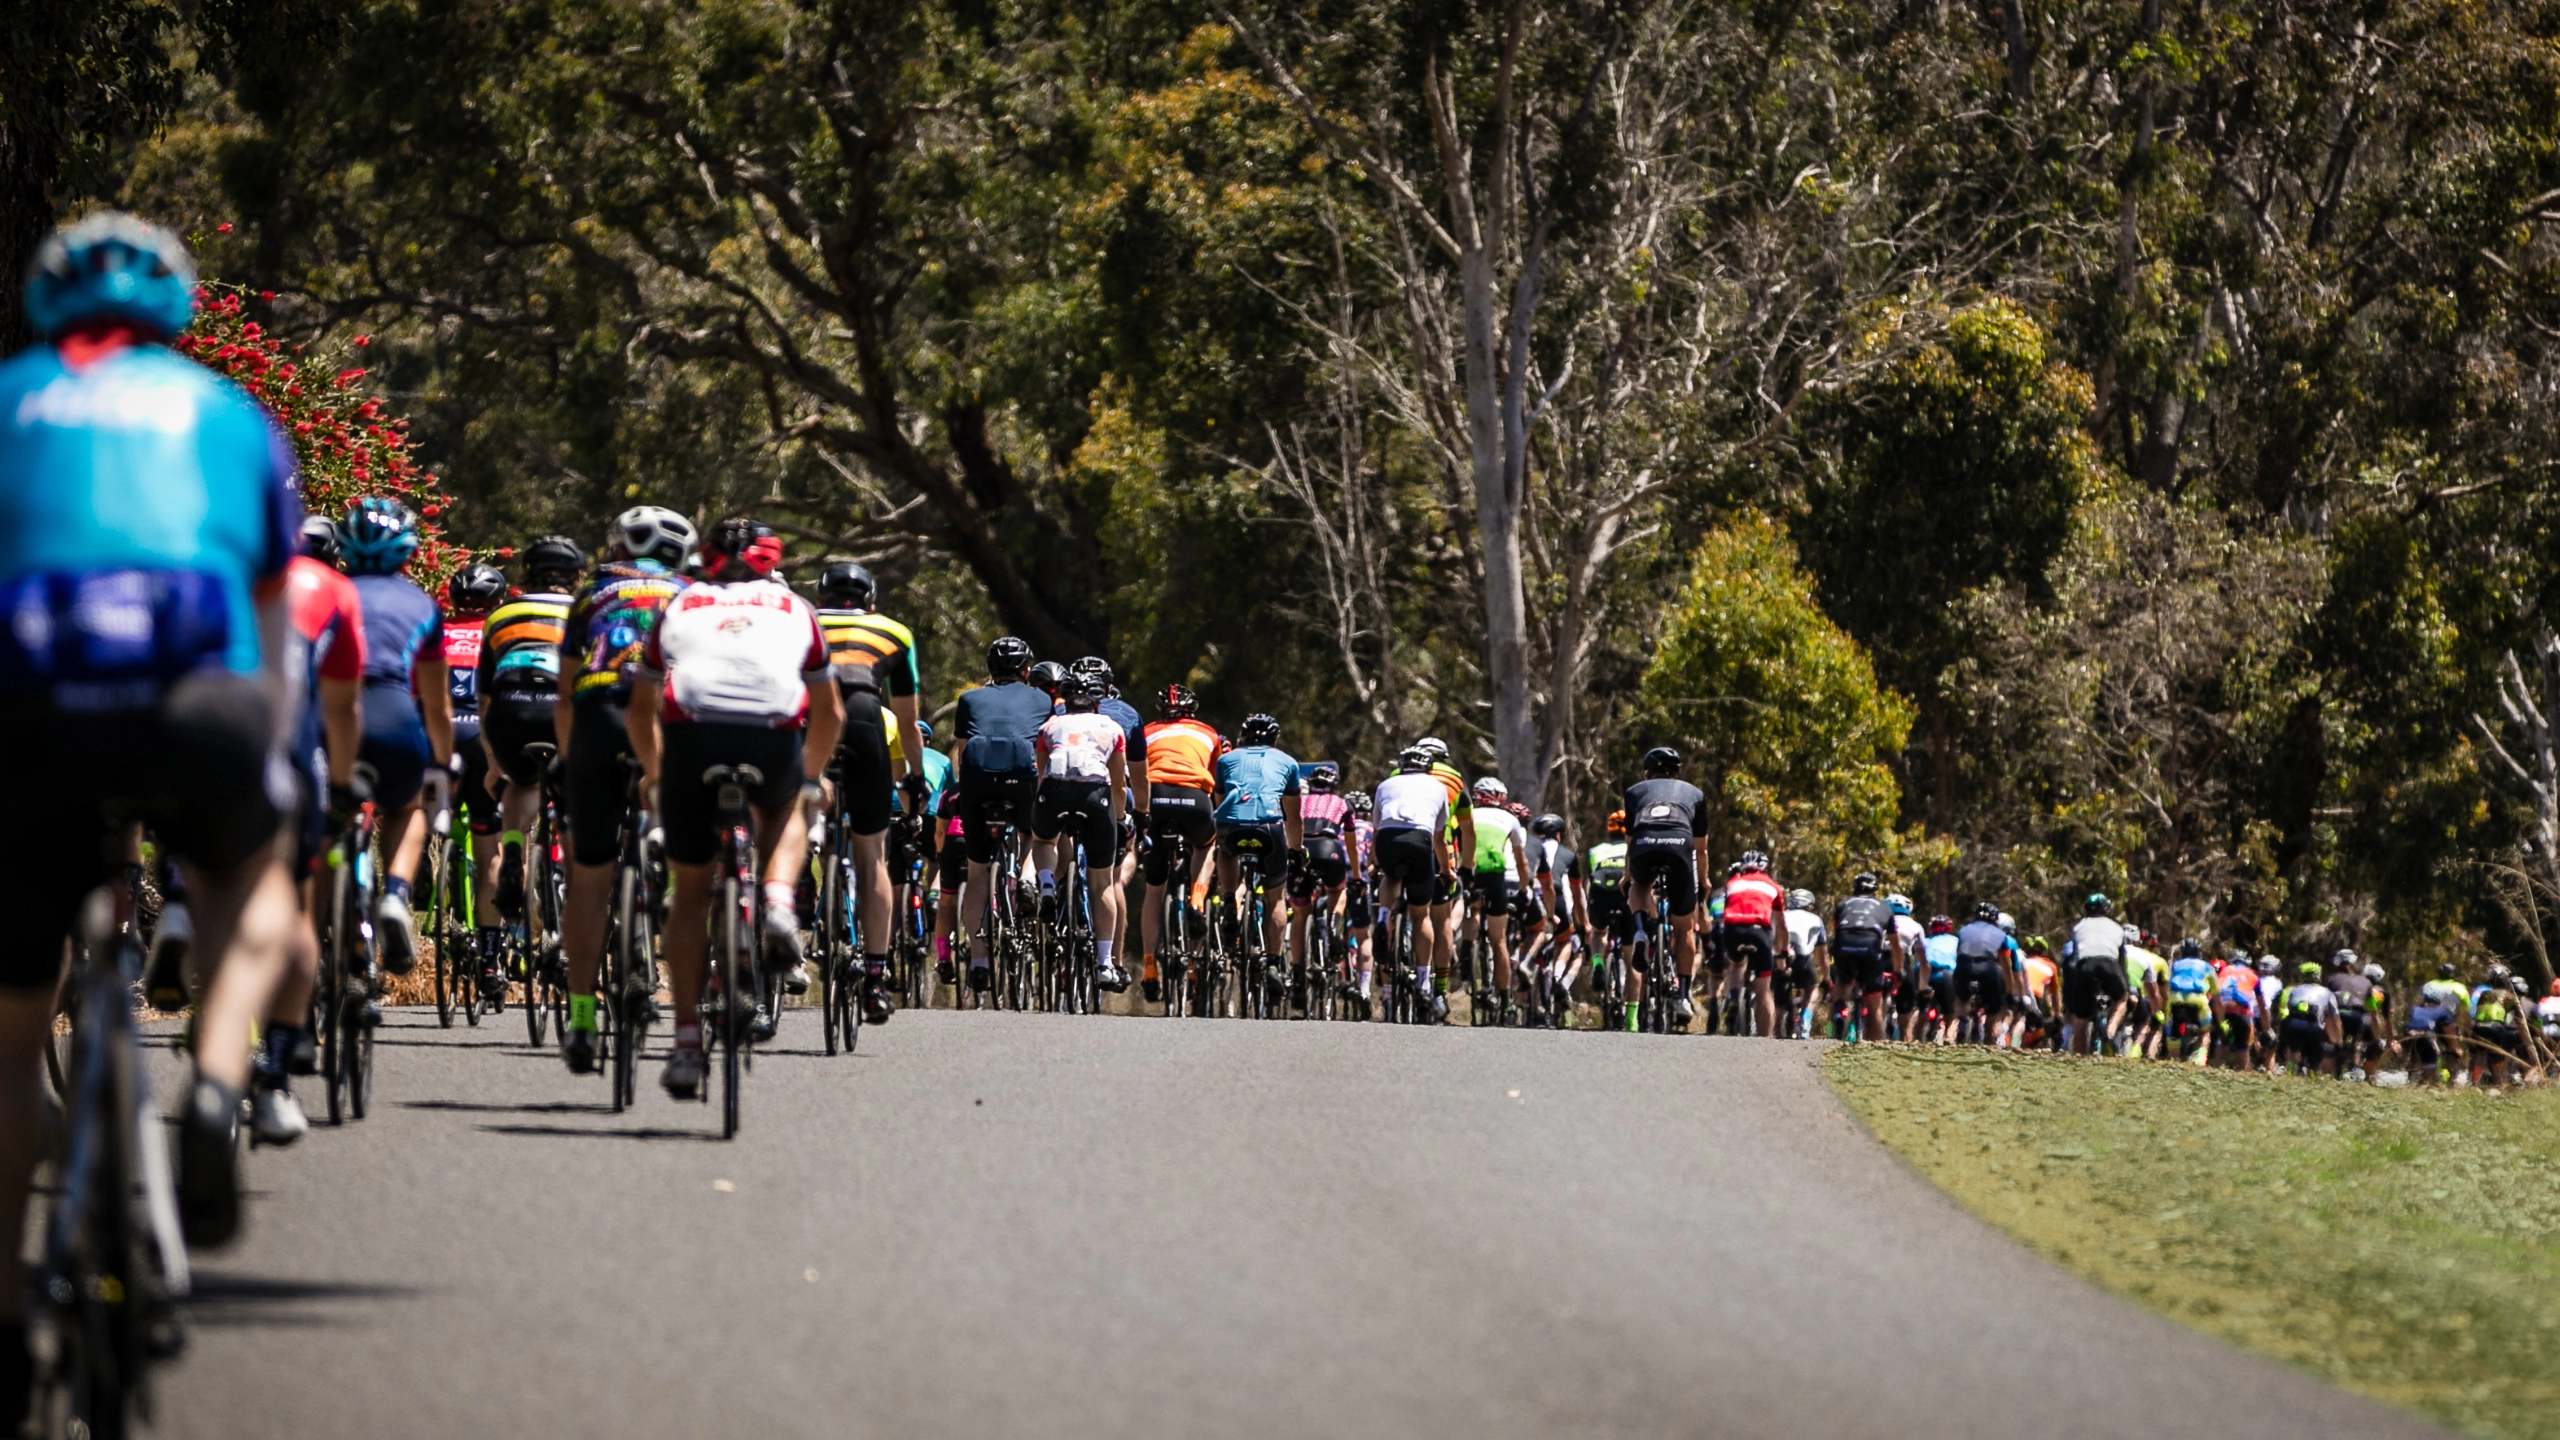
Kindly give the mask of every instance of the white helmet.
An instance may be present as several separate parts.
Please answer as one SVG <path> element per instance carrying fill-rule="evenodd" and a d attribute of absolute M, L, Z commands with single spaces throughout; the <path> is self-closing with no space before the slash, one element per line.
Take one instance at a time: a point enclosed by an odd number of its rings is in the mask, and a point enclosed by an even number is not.
<path fill-rule="evenodd" d="M 1447 759 L 1449 752 L 1447 745 L 1436 737 L 1424 737 L 1414 743 L 1414 748 L 1421 750 L 1430 755 L 1433 762 L 1438 763 Z"/>
<path fill-rule="evenodd" d="M 672 568 L 682 565 L 696 540 L 695 528 L 683 516 L 664 507 L 645 505 L 631 508 L 619 515 L 608 529 L 606 549 L 624 560 L 650 559 Z"/>
<path fill-rule="evenodd" d="M 1509 794 L 1507 785 L 1497 777 L 1484 776 L 1474 782 L 1472 793 L 1478 796 L 1487 796 L 1497 799 L 1506 799 Z"/>
<path fill-rule="evenodd" d="M 2001 912 L 1997 918 L 1997 924 L 2002 930 L 2014 933 L 2017 926 L 2017 922 L 2014 916 L 2007 912 Z"/>

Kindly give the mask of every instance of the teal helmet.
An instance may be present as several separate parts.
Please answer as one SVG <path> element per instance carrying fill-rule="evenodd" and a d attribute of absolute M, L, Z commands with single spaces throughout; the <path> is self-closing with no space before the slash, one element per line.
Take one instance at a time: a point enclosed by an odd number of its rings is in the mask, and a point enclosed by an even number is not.
<path fill-rule="evenodd" d="M 161 340 L 173 340 L 185 330 L 193 315 L 196 274 L 182 242 L 171 232 L 121 211 L 100 211 L 55 231 L 39 248 L 25 280 L 24 307 L 31 328 L 44 339 L 54 339 L 84 320 L 121 320 L 154 332 Z"/>

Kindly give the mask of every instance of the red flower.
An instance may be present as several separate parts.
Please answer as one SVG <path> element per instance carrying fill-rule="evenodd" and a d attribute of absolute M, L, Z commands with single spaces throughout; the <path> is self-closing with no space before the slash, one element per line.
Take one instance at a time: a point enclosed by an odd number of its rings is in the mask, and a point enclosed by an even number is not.
<path fill-rule="evenodd" d="M 233 227 L 230 222 L 222 222 L 216 225 L 216 232 L 224 234 L 230 233 Z"/>
<path fill-rule="evenodd" d="M 259 297 L 262 302 L 273 302 L 276 297 L 275 292 L 268 290 L 263 290 L 259 292 Z"/>

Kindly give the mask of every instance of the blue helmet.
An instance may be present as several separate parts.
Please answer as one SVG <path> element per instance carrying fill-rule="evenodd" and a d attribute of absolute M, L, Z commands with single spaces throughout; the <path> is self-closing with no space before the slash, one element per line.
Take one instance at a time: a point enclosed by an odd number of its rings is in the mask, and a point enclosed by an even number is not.
<path fill-rule="evenodd" d="M 352 503 L 339 527 L 342 561 L 349 574 L 391 574 L 403 568 L 419 547 L 418 518 L 404 503 L 386 497 L 366 496 Z"/>
<path fill-rule="evenodd" d="M 196 274 L 182 242 L 170 232 L 123 212 L 101 211 L 54 232 L 39 249 L 26 278 L 23 307 L 36 334 L 50 341 L 84 320 L 119 319 L 153 331 L 164 341 L 182 334 L 193 314 Z"/>

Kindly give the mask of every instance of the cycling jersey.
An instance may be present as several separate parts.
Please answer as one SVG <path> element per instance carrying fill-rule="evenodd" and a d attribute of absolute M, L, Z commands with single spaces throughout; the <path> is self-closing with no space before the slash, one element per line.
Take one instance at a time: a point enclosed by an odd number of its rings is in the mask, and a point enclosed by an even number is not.
<path fill-rule="evenodd" d="M 1274 825 L 1283 819 L 1282 797 L 1302 793 L 1297 762 L 1273 746 L 1250 746 L 1219 756 L 1215 769 L 1217 799 L 1213 817 L 1220 826 Z"/>
<path fill-rule="evenodd" d="M 0 366 L 0 606 L 12 623 L 0 629 L 0 693 L 49 692 L 58 708 L 88 711 L 155 705 L 163 686 L 201 665 L 250 673 L 262 660 L 254 603 L 281 594 L 301 521 L 290 451 L 262 408 L 228 381 L 158 345 L 131 345 L 76 367 L 53 346 L 38 344 Z"/>
<path fill-rule="evenodd" d="M 1638 842 L 1667 838 L 1686 840 L 1706 835 L 1706 814 L 1703 794 L 1696 786 L 1674 778 L 1651 778 L 1637 782 L 1626 790 L 1624 808 L 1628 819 L 1631 841 Z"/>
<path fill-rule="evenodd" d="M 706 721 L 798 730 L 806 722 L 808 684 L 831 674 L 831 662 L 812 607 L 779 581 L 761 580 L 741 583 L 691 585 L 672 597 L 647 634 L 634 676 L 662 681 L 661 720 L 669 722 Z"/>
<path fill-rule="evenodd" d="M 1538 875 L 1552 878 L 1553 899 L 1552 904 L 1558 923 L 1569 925 L 1573 918 L 1574 898 L 1569 882 L 1581 878 L 1581 857 L 1558 839 L 1546 838 L 1538 841 L 1535 862 Z"/>
<path fill-rule="evenodd" d="M 2011 944 L 2009 937 L 1998 925 L 1988 921 L 1977 920 L 1964 926 L 1956 935 L 1958 958 L 1967 961 L 1995 961 L 2005 963 Z"/>
<path fill-rule="evenodd" d="M 2453 1014 L 2466 1014 L 2470 1011 L 2471 993 L 2457 981 L 2440 979 L 2427 982 L 2421 989 L 2420 1002 Z"/>
<path fill-rule="evenodd" d="M 2333 972 L 2325 978 L 2324 984 L 2336 995 L 2341 1015 L 2370 1013 L 2375 1007 L 2377 991 L 2372 982 L 2353 972 Z"/>
<path fill-rule="evenodd" d="M 1817 914 L 1809 910 L 1789 909 L 1784 912 L 1784 920 L 1790 954 L 1797 960 L 1809 962 L 1817 950 L 1826 943 L 1827 933 L 1823 922 Z"/>
<path fill-rule="evenodd" d="M 1834 950 L 1864 955 L 1882 951 L 1895 918 L 1886 902 L 1872 895 L 1853 895 L 1842 900 L 1835 907 L 1831 930 Z"/>
<path fill-rule="evenodd" d="M 668 602 L 689 583 L 653 560 L 604 563 L 571 605 L 566 621 L 564 645 L 577 656 L 578 670 L 572 695 L 580 702 L 598 698 L 618 706 L 628 704 L 632 671 L 640 662 L 646 642 Z"/>
<path fill-rule="evenodd" d="M 316 707 L 319 681 L 356 682 L 362 675 L 366 653 L 360 605 L 353 583 L 333 568 L 309 557 L 296 555 L 290 563 L 285 593 L 289 620 L 301 651 L 298 672 L 304 679 L 305 706 Z M 316 712 L 305 717 L 316 728 Z"/>
<path fill-rule="evenodd" d="M 1784 907 L 1784 893 L 1765 872 L 1747 870 L 1731 878 L 1726 884 L 1723 917 L 1728 924 L 1761 927 L 1769 926 Z"/>
<path fill-rule="evenodd" d="M 540 592 L 516 597 L 497 607 L 486 619 L 478 653 L 476 692 L 483 696 L 551 699 L 557 694 L 563 643 L 572 602 L 571 597 L 560 592 Z"/>
<path fill-rule="evenodd" d="M 441 658 L 443 623 L 440 607 L 420 587 L 402 575 L 359 575 L 351 578 L 359 599 L 366 636 L 364 731 L 368 737 L 423 734 L 423 723 L 416 702 L 415 667 L 429 653 Z"/>
<path fill-rule="evenodd" d="M 1043 780 L 1107 783 L 1109 779 L 1109 763 L 1112 757 L 1125 754 L 1126 736 L 1121 726 L 1107 716 L 1088 712 L 1057 715 L 1044 722 L 1034 739 L 1038 768 Z"/>
<path fill-rule="evenodd" d="M 2501 987 L 2484 985 L 2474 990 L 2472 998 L 2472 1012 L 2475 1023 L 2484 1026 L 2502 1026 L 2512 1023 L 2514 1016 L 2514 997 L 2511 990 Z"/>
<path fill-rule="evenodd" d="M 1524 838 L 1524 827 L 1508 810 L 1494 806 L 1475 806 L 1473 810 L 1475 845 L 1472 867 L 1478 875 L 1500 874 L 1505 880 L 1517 882 L 1520 878 L 1513 842 L 1515 838 Z"/>
<path fill-rule="evenodd" d="M 1933 971 L 1952 971 L 1957 963 L 1959 941 L 1954 933 L 1947 933 L 1925 937 L 1923 951 L 1928 967 Z"/>
<path fill-rule="evenodd" d="M 1214 764 L 1229 746 L 1213 727 L 1193 717 L 1152 723 L 1144 726 L 1141 741 L 1133 753 L 1146 755 L 1150 785 L 1169 785 L 1207 794 L 1215 788 Z"/>
<path fill-rule="evenodd" d="M 1146 726 L 1138 712 L 1115 693 L 1104 697 L 1097 705 L 1097 712 L 1121 726 L 1124 736 L 1124 747 L 1131 776 L 1145 773 L 1147 764 Z"/>
<path fill-rule="evenodd" d="M 2216 991 L 2217 1003 L 2225 1013 L 2236 1012 L 2253 1017 L 2259 1013 L 2259 990 L 2254 972 L 2235 966 L 2226 970 L 2218 983 Z"/>
<path fill-rule="evenodd" d="M 478 662 L 484 643 L 485 617 L 455 616 L 443 622 L 442 655 L 448 669 L 448 691 L 458 732 L 468 737 L 477 735 L 479 714 L 478 693 Z"/>
<path fill-rule="evenodd" d="M 1304 835 L 1311 841 L 1323 837 L 1339 837 L 1344 833 L 1349 817 L 1348 803 L 1342 795 L 1329 792 L 1308 792 L 1301 796 L 1301 821 Z"/>
<path fill-rule="evenodd" d="M 2129 992 L 2138 996 L 2154 980 L 2164 977 L 2167 966 L 2166 958 L 2138 945 L 2128 943 L 2122 949 L 2122 962 Z"/>
<path fill-rule="evenodd" d="M 1445 827 L 1449 812 L 1449 798 L 1445 788 L 1435 776 L 1426 773 L 1392 775 L 1377 786 L 1374 796 L 1374 824 L 1379 832 L 1407 829 L 1437 834 Z"/>
<path fill-rule="evenodd" d="M 2336 995 L 2323 983 L 2307 982 L 2287 988 L 2281 995 L 2277 1014 L 2285 1020 L 2306 1020 L 2324 1025 L 2338 1014 Z"/>
<path fill-rule="evenodd" d="M 1430 767 L 1429 774 L 1436 779 L 1447 793 L 1449 806 L 1449 824 L 1453 831 L 1459 816 L 1470 809 L 1469 792 L 1462 774 L 1453 766 L 1445 762 L 1436 762 Z"/>
<path fill-rule="evenodd" d="M 1590 848 L 1587 858 L 1589 883 L 1593 888 L 1615 891 L 1623 888 L 1627 859 L 1627 843 L 1623 841 L 1604 841 Z"/>
<path fill-rule="evenodd" d="M 873 612 L 847 609 L 825 609 L 817 612 L 837 682 L 843 689 L 880 691 L 896 698 L 917 695 L 920 686 L 914 636 L 905 625 Z"/>
<path fill-rule="evenodd" d="M 978 687 L 962 693 L 958 699 L 954 732 L 960 748 L 960 759 L 966 770 L 987 774 L 1031 773 L 1036 766 L 1032 739 L 1053 712 L 1053 699 L 1044 691 L 1017 680 Z"/>
<path fill-rule="evenodd" d="M 2091 915 L 2075 923 L 2065 956 L 2074 960 L 2105 960 L 2111 962 L 2119 960 L 2127 943 L 2126 929 L 2117 921 L 2102 915 Z"/>
<path fill-rule="evenodd" d="M 2210 963 L 2199 957 L 2180 957 L 2169 964 L 2168 981 L 2173 999 L 2200 1003 L 2213 992 L 2215 977 Z"/>

